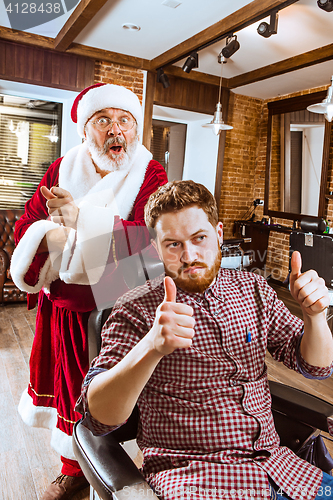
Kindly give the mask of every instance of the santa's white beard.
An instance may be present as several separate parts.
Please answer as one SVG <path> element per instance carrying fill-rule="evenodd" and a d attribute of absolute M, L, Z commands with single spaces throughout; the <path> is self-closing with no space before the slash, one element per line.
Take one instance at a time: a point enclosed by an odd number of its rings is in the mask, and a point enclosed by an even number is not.
<path fill-rule="evenodd" d="M 115 141 L 123 146 L 123 152 L 121 155 L 113 154 L 109 155 L 109 148 L 108 144 L 112 143 L 112 138 L 106 140 L 104 144 L 104 148 L 99 147 L 94 139 L 87 135 L 88 148 L 93 161 L 98 167 L 100 169 L 104 171 L 112 172 L 120 170 L 126 170 L 131 162 L 136 150 L 138 144 L 138 140 L 134 140 L 129 144 L 122 138 Z"/>

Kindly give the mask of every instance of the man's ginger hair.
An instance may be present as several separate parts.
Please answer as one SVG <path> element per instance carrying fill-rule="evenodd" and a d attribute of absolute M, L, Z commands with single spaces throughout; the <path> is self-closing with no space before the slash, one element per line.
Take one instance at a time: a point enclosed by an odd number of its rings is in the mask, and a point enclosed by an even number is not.
<path fill-rule="evenodd" d="M 210 223 L 215 228 L 218 223 L 218 212 L 216 202 L 214 197 L 206 187 L 191 180 L 178 180 L 166 184 L 159 187 L 157 191 L 151 194 L 145 206 L 144 213 L 145 223 L 149 230 L 154 230 L 158 219 L 162 214 L 176 211 L 193 206 L 201 208 L 206 214 Z"/>

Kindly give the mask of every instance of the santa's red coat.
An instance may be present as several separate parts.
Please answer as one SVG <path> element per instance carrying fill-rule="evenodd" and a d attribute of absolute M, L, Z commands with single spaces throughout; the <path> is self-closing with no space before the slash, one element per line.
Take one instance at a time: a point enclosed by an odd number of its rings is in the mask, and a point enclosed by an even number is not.
<path fill-rule="evenodd" d="M 73 424 L 82 416 L 74 411 L 74 406 L 80 394 L 82 381 L 88 369 L 87 330 L 87 323 L 90 312 L 95 308 L 96 291 L 87 285 L 67 284 L 58 279 L 51 284 L 50 294 L 46 295 L 43 290 L 39 293 L 35 335 L 30 360 L 30 380 L 28 392 L 35 407 L 54 408 L 57 413 L 57 428 L 71 437 Z M 157 161 L 151 160 L 148 165 L 144 179 L 134 203 L 132 211 L 127 220 L 117 219 L 114 226 L 112 247 L 106 269 L 99 283 L 95 286 L 106 292 L 108 301 L 119 297 L 127 288 L 121 276 L 118 261 L 149 245 L 149 234 L 144 225 L 144 207 L 150 195 L 161 185 L 167 183 L 167 177 L 164 169 Z M 32 198 L 26 204 L 25 213 L 16 224 L 15 231 L 16 245 L 32 223 L 49 217 L 45 199 L 40 192 L 40 187 L 44 185 L 49 188 L 58 185 L 59 170 L 61 159 L 57 159 L 49 168 Z M 37 283 L 39 272 L 48 257 L 47 252 L 36 255 L 25 277 L 26 283 L 32 286 Z M 36 307 L 37 295 L 28 295 L 28 308 Z M 51 426 L 40 414 L 39 423 L 43 426 Z M 60 453 L 66 456 L 66 452 L 59 449 Z"/>

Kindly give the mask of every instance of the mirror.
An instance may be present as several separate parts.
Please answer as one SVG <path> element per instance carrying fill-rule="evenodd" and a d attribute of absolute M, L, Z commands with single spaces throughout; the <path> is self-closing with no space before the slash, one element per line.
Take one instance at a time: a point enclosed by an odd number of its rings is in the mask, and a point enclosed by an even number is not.
<path fill-rule="evenodd" d="M 268 104 L 269 114 L 268 123 L 264 215 L 295 220 L 300 219 L 304 216 L 323 217 L 325 206 L 325 193 L 327 177 L 331 129 L 331 124 L 324 119 L 323 115 L 308 112 L 306 108 L 311 104 L 319 102 L 325 98 L 327 92 L 325 91 L 272 102 Z"/>

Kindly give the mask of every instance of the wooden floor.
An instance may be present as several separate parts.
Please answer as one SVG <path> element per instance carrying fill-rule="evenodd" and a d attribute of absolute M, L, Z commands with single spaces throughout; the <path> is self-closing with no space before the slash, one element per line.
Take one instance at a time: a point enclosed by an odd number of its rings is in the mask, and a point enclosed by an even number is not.
<path fill-rule="evenodd" d="M 0 310 L 0 386 L 1 408 L 0 445 L 0 500 L 39 500 L 48 484 L 57 476 L 60 470 L 59 456 L 50 447 L 50 431 L 41 429 L 30 428 L 22 422 L 17 412 L 17 407 L 21 393 L 26 388 L 28 381 L 28 362 L 34 333 L 35 311 L 27 311 L 25 304 L 5 305 Z M 333 403 L 333 378 L 322 381 L 311 381 L 275 362 L 271 357 L 267 355 L 269 378 L 301 389 Z M 300 309 L 295 303 L 286 289 L 275 287 L 279 296 L 291 310 L 293 314 L 300 315 Z M 87 489 L 76 496 L 74 500 L 88 500 L 90 496 Z M 333 441 L 324 440 L 327 446 L 333 457 Z"/>
<path fill-rule="evenodd" d="M 22 392 L 27 386 L 29 377 L 28 366 L 29 357 L 34 333 L 35 311 L 26 311 L 26 304 L 12 305 L 0 307 L 0 387 L 1 409 L 0 444 L 0 500 L 37 500 L 41 498 L 44 490 L 57 476 L 61 469 L 61 465 L 58 454 L 50 447 L 50 431 L 42 429 L 30 428 L 23 423 L 17 412 L 17 406 Z M 75 496 L 75 500 L 89 500 L 89 488 Z"/>

